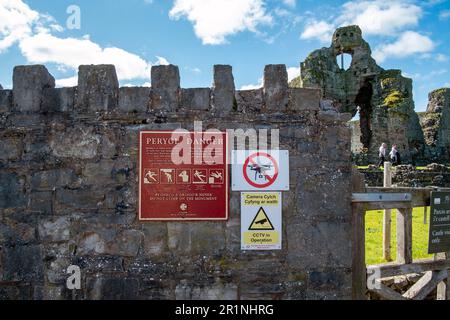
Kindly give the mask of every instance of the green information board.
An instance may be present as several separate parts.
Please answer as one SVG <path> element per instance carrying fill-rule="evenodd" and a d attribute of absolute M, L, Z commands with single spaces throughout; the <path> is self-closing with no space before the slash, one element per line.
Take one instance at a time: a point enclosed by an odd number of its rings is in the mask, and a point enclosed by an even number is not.
<path fill-rule="evenodd" d="M 450 252 L 450 192 L 431 192 L 431 213 L 430 224 L 429 247 L 429 252 L 430 254 L 446 252 Z"/>

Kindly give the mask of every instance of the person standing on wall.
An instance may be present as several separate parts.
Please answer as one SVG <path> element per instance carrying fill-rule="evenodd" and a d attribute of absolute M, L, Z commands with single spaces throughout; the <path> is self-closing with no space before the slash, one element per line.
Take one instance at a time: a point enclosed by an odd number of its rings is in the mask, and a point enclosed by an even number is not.
<path fill-rule="evenodd" d="M 382 144 L 379 150 L 379 160 L 378 167 L 384 167 L 384 162 L 386 162 L 386 159 L 387 147 L 386 143 L 382 143 Z"/>
<path fill-rule="evenodd" d="M 390 154 L 390 158 L 393 165 L 393 166 L 397 166 L 401 164 L 400 154 L 397 148 L 397 145 L 393 145 Z"/>

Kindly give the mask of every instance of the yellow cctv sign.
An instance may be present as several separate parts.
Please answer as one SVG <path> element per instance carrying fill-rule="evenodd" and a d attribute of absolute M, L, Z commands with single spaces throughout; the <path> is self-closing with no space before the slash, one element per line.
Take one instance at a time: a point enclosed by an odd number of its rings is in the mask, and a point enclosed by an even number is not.
<path fill-rule="evenodd" d="M 281 250 L 282 246 L 282 207 L 281 192 L 275 192 L 269 193 L 262 192 L 258 193 L 242 193 L 241 198 L 241 250 Z"/>

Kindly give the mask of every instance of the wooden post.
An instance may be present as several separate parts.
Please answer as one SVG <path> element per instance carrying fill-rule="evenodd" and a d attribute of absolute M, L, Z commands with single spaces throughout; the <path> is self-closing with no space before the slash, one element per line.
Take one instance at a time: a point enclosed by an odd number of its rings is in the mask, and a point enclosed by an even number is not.
<path fill-rule="evenodd" d="M 450 300 L 450 272 L 448 272 L 447 278 L 446 282 L 443 281 L 438 284 L 437 289 L 437 295 L 436 299 L 439 300 Z M 435 260 L 441 260 L 450 259 L 450 252 L 443 254 L 436 254 L 435 256 Z"/>
<path fill-rule="evenodd" d="M 352 288 L 353 294 L 353 299 L 358 300 L 367 300 L 367 273 L 365 257 L 365 208 L 364 204 L 355 204 L 352 206 L 353 232 L 353 256 L 352 271 L 353 281 Z"/>
<path fill-rule="evenodd" d="M 352 262 L 352 298 L 356 300 L 367 300 L 367 273 L 365 257 L 365 215 L 366 209 L 364 204 L 360 203 L 356 203 L 352 205 L 352 255 L 353 253 Z M 365 187 L 364 176 L 357 171 L 356 168 L 353 168 L 352 177 L 352 192 L 365 192 Z"/>
<path fill-rule="evenodd" d="M 424 209 L 424 224 L 427 225 L 428 223 L 428 218 L 427 220 L 428 216 L 427 218 L 428 214 L 428 208 L 425 204 Z"/>
<path fill-rule="evenodd" d="M 384 211 L 383 220 L 383 259 L 387 261 L 392 261 L 391 254 L 391 224 L 392 210 L 389 209 Z M 386 161 L 384 164 L 384 187 L 390 187 L 392 186 L 391 163 Z"/>
<path fill-rule="evenodd" d="M 413 208 L 407 208 L 405 209 L 398 209 L 397 218 L 397 263 L 404 264 L 409 264 L 413 262 L 412 255 L 412 214 Z"/>

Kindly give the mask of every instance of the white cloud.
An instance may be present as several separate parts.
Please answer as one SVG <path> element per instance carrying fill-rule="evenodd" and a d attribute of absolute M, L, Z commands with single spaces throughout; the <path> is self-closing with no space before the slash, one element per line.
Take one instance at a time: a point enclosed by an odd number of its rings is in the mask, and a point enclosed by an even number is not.
<path fill-rule="evenodd" d="M 156 56 L 157 60 L 156 65 L 168 65 L 170 64 L 168 60 L 165 58 L 160 56 Z"/>
<path fill-rule="evenodd" d="M 86 64 L 115 64 L 119 80 L 149 79 L 152 65 L 165 65 L 170 63 L 163 57 L 157 56 L 155 64 L 147 61 L 138 55 L 116 47 L 104 47 L 92 41 L 87 34 L 81 38 L 64 38 L 56 36 L 51 33 L 60 32 L 64 30 L 53 17 L 33 10 L 21 0 L 0 0 L 0 53 L 10 47 L 17 44 L 28 63 L 45 64 L 55 64 L 59 72 L 76 74 L 79 65 Z M 78 77 L 74 75 L 69 77 L 56 80 L 57 86 L 76 86 Z"/>
<path fill-rule="evenodd" d="M 446 20 L 450 18 L 450 10 L 444 10 L 440 12 L 439 17 L 442 20 Z"/>
<path fill-rule="evenodd" d="M 33 26 L 39 19 L 39 13 L 30 9 L 30 7 L 21 1 L 13 0 L 2 0 L 0 3 L 0 53 L 15 44 L 22 39 L 32 34 Z"/>
<path fill-rule="evenodd" d="M 290 67 L 288 69 L 287 67 L 288 78 L 289 83 L 291 81 L 299 76 L 300 76 L 300 67 Z"/>
<path fill-rule="evenodd" d="M 22 40 L 19 46 L 23 55 L 29 62 L 41 64 L 50 63 L 54 63 L 60 66 L 75 70 L 81 65 L 86 64 L 115 64 L 119 80 L 128 80 L 138 78 L 148 78 L 150 75 L 150 70 L 151 64 L 137 55 L 115 47 L 104 48 L 88 39 L 66 38 L 62 38 L 56 37 L 50 34 L 40 33 Z"/>
<path fill-rule="evenodd" d="M 442 54 L 437 54 L 436 59 L 439 62 L 447 62 L 449 59 L 446 55 Z"/>
<path fill-rule="evenodd" d="M 250 90 L 261 89 L 263 86 L 263 78 L 260 78 L 257 84 L 251 84 L 242 86 L 240 90 Z"/>
<path fill-rule="evenodd" d="M 418 23 L 423 13 L 420 7 L 406 1 L 384 1 L 377 0 L 373 1 L 348 2 L 343 5 L 339 20 L 339 25 L 346 25 L 355 24 L 359 25 L 365 34 L 380 35 L 391 35 L 406 27 L 416 26 Z"/>
<path fill-rule="evenodd" d="M 411 31 L 407 31 L 400 36 L 396 42 L 390 44 L 382 45 L 375 50 L 373 55 L 375 59 L 379 62 L 383 62 L 387 57 L 404 57 L 420 53 L 425 53 L 429 52 L 433 50 L 435 46 L 434 42 L 429 38 L 416 32 Z"/>
<path fill-rule="evenodd" d="M 176 0 L 169 14 L 171 19 L 178 20 L 184 17 L 192 23 L 193 23 L 196 36 L 202 40 L 203 44 L 215 45 L 227 43 L 227 37 L 243 31 L 249 31 L 258 33 L 258 27 L 262 25 L 268 25 L 272 24 L 273 20 L 272 16 L 266 12 L 263 0 Z"/>
<path fill-rule="evenodd" d="M 288 6 L 293 8 L 294 7 L 296 6 L 296 0 L 283 0 L 283 3 Z"/>
<path fill-rule="evenodd" d="M 316 39 L 322 42 L 330 42 L 333 32 L 337 27 L 351 25 L 359 25 L 365 35 L 394 36 L 406 28 L 418 25 L 419 21 L 423 14 L 423 9 L 407 0 L 396 0 L 390 1 L 372 0 L 370 1 L 353 1 L 344 3 L 337 11 L 336 17 L 332 17 L 328 20 L 313 20 L 306 24 L 304 30 L 301 34 L 301 39 Z"/>
<path fill-rule="evenodd" d="M 322 42 L 327 42 L 331 41 L 332 34 L 335 28 L 335 26 L 324 21 L 313 21 L 308 24 L 302 33 L 300 37 L 302 39 L 317 39 L 321 41 Z"/>
<path fill-rule="evenodd" d="M 72 87 L 77 86 L 78 82 L 78 76 L 74 76 L 69 78 L 57 79 L 55 80 L 56 86 L 57 87 Z"/>

